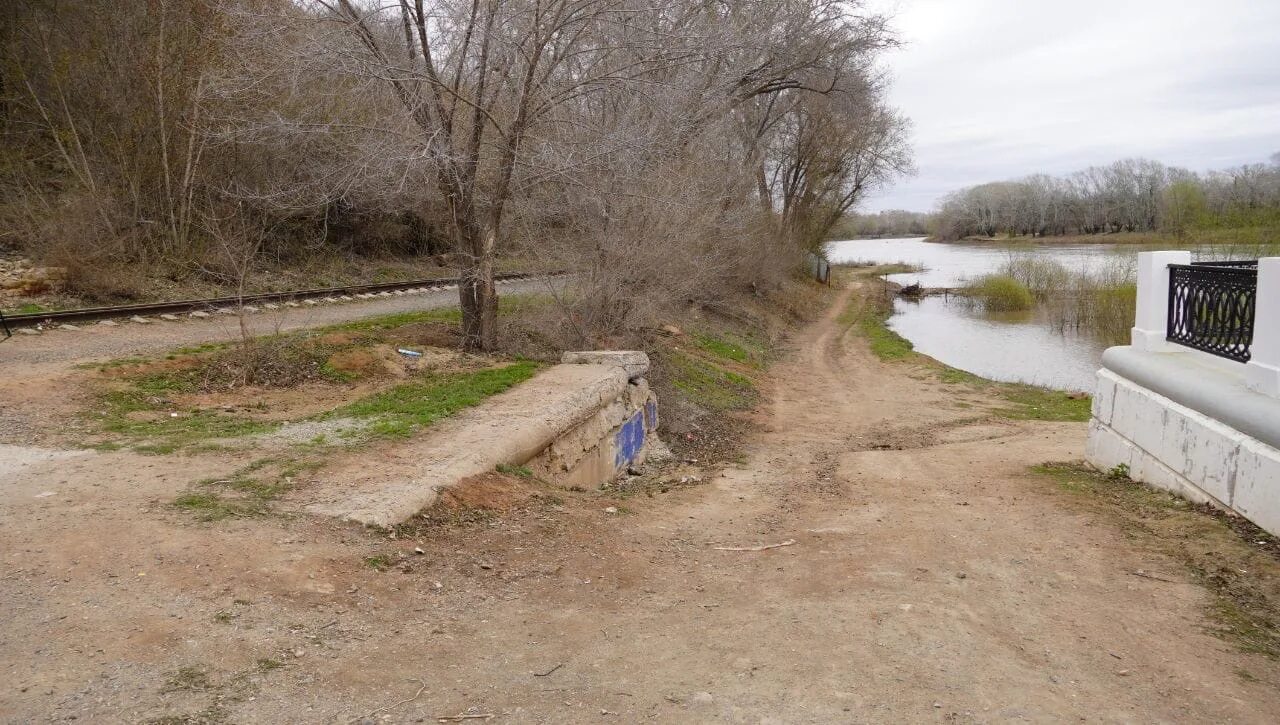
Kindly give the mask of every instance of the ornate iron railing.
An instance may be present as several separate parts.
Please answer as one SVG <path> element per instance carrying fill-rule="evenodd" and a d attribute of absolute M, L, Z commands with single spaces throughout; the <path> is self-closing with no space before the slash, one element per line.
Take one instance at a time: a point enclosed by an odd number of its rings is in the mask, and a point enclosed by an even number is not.
<path fill-rule="evenodd" d="M 1248 362 L 1253 334 L 1256 299 L 1257 273 L 1256 261 L 1234 261 L 1230 262 L 1205 262 L 1186 265 L 1169 265 L 1169 287 L 1167 339 L 1172 342 L 1240 362 Z"/>

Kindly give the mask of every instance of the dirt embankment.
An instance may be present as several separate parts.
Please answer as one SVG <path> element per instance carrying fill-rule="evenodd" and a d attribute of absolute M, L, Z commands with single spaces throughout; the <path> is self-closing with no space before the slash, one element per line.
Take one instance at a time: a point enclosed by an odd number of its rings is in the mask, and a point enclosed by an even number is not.
<path fill-rule="evenodd" d="M 771 369 L 743 456 L 697 483 L 687 472 L 634 491 L 557 492 L 525 479 L 489 479 L 391 537 L 302 516 L 264 516 L 199 523 L 170 504 L 193 478 L 225 476 L 226 462 L 215 456 L 167 457 L 7 448 L 0 457 L 0 550 L 3 554 L 0 719 L 274 722 L 414 722 L 445 717 L 492 716 L 492 722 L 882 722 L 1034 720 L 1271 722 L 1280 710 L 1280 665 L 1264 654 L 1245 652 L 1213 613 L 1219 596 L 1165 539 L 1158 510 L 1132 520 L 1076 484 L 1030 470 L 1036 464 L 1080 458 L 1083 424 L 1010 419 L 1007 398 L 908 359 L 880 360 L 842 311 L 856 290 L 846 290 L 820 321 L 796 333 L 791 354 Z M 1253 582 L 1274 582 L 1275 560 L 1259 556 Z M 1245 543 L 1223 536 L 1214 547 L 1234 556 Z M 1259 626 L 1248 616 L 1230 627 Z"/>

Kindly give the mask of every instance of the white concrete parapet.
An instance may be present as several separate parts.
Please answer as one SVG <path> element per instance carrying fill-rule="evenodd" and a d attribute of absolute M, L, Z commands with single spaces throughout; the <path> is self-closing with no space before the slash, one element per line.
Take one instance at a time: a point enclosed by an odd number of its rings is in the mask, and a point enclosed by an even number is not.
<path fill-rule="evenodd" d="M 1259 258 L 1253 337 L 1250 349 L 1251 358 L 1245 367 L 1245 377 L 1247 388 L 1280 399 L 1280 257 Z"/>
<path fill-rule="evenodd" d="M 1130 346 L 1111 348 L 1104 353 L 1095 394 L 1086 457 L 1099 470 L 1121 469 L 1135 480 L 1241 514 L 1272 534 L 1280 535 L 1280 275 L 1280 257 L 1259 259 L 1251 357 L 1246 365 L 1168 342 L 1169 264 L 1190 264 L 1189 251 L 1140 252 L 1136 315 Z"/>
<path fill-rule="evenodd" d="M 1152 352 L 1167 351 L 1175 347 L 1166 340 L 1168 326 L 1169 264 L 1190 264 L 1192 254 L 1188 251 L 1139 252 L 1138 259 L 1137 300 L 1135 324 L 1131 331 L 1131 344 L 1136 349 Z"/>

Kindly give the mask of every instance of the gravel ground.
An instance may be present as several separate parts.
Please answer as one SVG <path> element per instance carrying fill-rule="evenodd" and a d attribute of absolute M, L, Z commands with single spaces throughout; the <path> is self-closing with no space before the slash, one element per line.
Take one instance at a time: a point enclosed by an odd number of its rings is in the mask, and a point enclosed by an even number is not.
<path fill-rule="evenodd" d="M 115 327 L 92 323 L 73 331 L 57 329 L 45 331 L 39 335 L 16 334 L 6 342 L 0 342 L 0 376 L 29 372 L 36 366 L 46 373 L 54 369 L 78 363 L 160 352 L 180 346 L 237 339 L 240 335 L 239 318 L 234 315 L 214 315 L 205 319 L 194 319 L 183 316 L 179 322 L 163 321 L 153 317 L 147 325 L 121 320 Z M 260 335 L 316 327 L 393 313 L 452 307 L 458 304 L 457 289 L 449 289 L 343 303 L 318 304 L 260 312 L 246 318 L 253 332 Z M 545 279 L 532 279 L 498 283 L 501 294 L 528 294 L 548 291 L 555 282 Z"/>

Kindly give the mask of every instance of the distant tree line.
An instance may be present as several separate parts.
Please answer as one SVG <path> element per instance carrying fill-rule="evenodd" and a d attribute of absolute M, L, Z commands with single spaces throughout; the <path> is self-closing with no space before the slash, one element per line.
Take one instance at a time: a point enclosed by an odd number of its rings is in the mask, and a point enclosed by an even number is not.
<path fill-rule="evenodd" d="M 1066 176 L 1034 175 L 1017 180 L 983 184 L 955 191 L 944 198 L 932 221 L 935 236 L 942 239 L 1003 235 L 1047 236 L 1160 231 L 1182 235 L 1196 228 L 1280 227 L 1280 154 L 1275 154 L 1267 164 L 1253 164 L 1202 174 L 1144 159 L 1127 159 L 1105 166 L 1093 166 Z"/>
<path fill-rule="evenodd" d="M 876 213 L 854 213 L 846 215 L 831 233 L 832 238 L 839 239 L 874 237 L 883 238 L 925 236 L 932 232 L 932 214 L 902 210 L 884 210 Z"/>
<path fill-rule="evenodd" d="M 667 306 L 775 285 L 867 192 L 909 168 L 905 120 L 887 103 L 878 57 L 897 42 L 885 19 L 848 0 L 362 0 L 12 0 L 0 4 L 0 242 L 67 269 L 70 280 L 105 298 L 130 294 L 120 283 L 139 267 L 242 283 L 245 269 L 267 258 L 277 263 L 316 253 L 439 255 L 458 267 L 467 346 L 492 348 L 495 330 L 494 258 L 513 249 L 579 272 L 572 323 L 587 338 L 634 324 Z"/>

